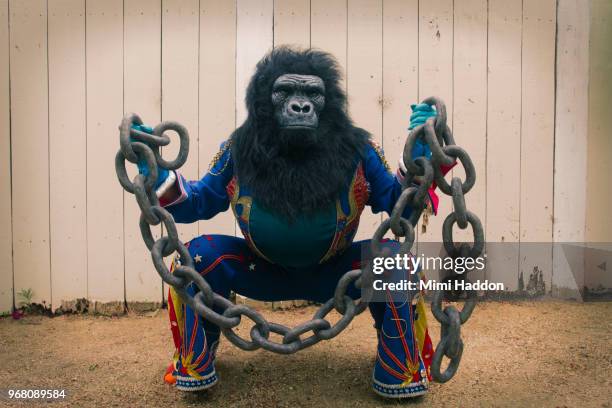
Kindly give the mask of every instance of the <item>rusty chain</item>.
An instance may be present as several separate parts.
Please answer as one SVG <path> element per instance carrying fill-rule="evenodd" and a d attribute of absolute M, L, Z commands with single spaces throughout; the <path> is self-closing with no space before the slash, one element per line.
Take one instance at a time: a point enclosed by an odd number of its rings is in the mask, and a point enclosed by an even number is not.
<path fill-rule="evenodd" d="M 205 319 L 218 326 L 229 341 L 243 350 L 263 349 L 282 354 L 290 354 L 336 336 L 345 329 L 354 317 L 365 310 L 372 298 L 374 277 L 371 261 L 364 268 L 348 271 L 339 280 L 334 295 L 317 310 L 312 319 L 293 328 L 267 321 L 257 310 L 245 305 L 237 305 L 214 292 L 204 277 L 195 270 L 194 263 L 185 244 L 180 240 L 173 217 L 160 203 L 154 189 L 158 174 L 157 166 L 174 171 L 185 163 L 189 149 L 189 138 L 186 128 L 175 122 L 164 122 L 155 127 L 151 135 L 133 128 L 133 124 L 142 125 L 139 115 L 131 114 L 125 116 L 120 126 L 120 148 L 115 159 L 115 166 L 119 182 L 126 191 L 135 195 L 141 211 L 140 228 L 143 239 L 151 254 L 153 263 L 162 280 L 173 287 L 184 302 Z M 403 238 L 399 250 L 399 254 L 409 254 L 415 239 L 414 228 L 427 204 L 429 187 L 434 180 L 445 194 L 452 195 L 455 209 L 447 218 L 443 226 L 444 245 L 450 257 L 468 253 L 479 255 L 484 243 L 481 223 L 474 214 L 466 210 L 464 196 L 474 185 L 475 177 L 474 167 L 467 153 L 455 144 L 451 132 L 446 123 L 446 111 L 443 102 L 436 98 L 428 98 L 424 102 L 435 106 L 438 112 L 437 118 L 431 118 L 410 133 L 404 149 L 404 159 L 407 169 L 402 192 L 389 218 L 384 221 L 375 232 L 371 242 L 372 258 L 387 256 L 389 250 L 380 244 L 389 229 L 399 238 Z M 442 325 L 441 340 L 436 349 L 432 366 L 432 377 L 439 382 L 448 381 L 456 372 L 463 348 L 460 336 L 460 325 L 468 319 L 475 305 L 475 296 L 469 296 L 461 313 L 453 306 L 448 306 L 442 311 L 443 293 L 436 293 L 432 305 L 434 315 Z M 456 177 L 448 184 L 440 170 L 440 164 L 453 164 L 458 158 L 466 170 L 466 179 L 463 183 Z M 168 130 L 177 132 L 181 145 L 177 156 L 173 161 L 165 161 L 161 156 L 160 148 L 169 144 L 171 139 L 163 133 Z M 455 222 L 464 230 L 470 224 L 474 232 L 474 243 L 470 248 L 466 243 L 457 248 L 452 239 L 452 228 Z M 424 138 L 432 151 L 431 161 L 423 157 L 413 160 L 410 153 L 417 138 Z M 137 163 L 141 157 L 147 163 L 148 175 L 138 174 L 130 181 L 124 161 Z M 248 340 L 233 331 L 241 322 L 243 316 L 253 321 Z M 179 259 L 172 274 L 163 259 L 176 251 Z M 155 240 L 150 227 L 162 223 L 167 235 Z M 347 294 L 348 287 L 353 283 L 361 290 L 361 299 L 353 300 Z M 342 316 L 334 325 L 326 320 L 326 316 L 334 309 Z M 440 373 L 440 364 L 443 356 L 449 357 L 451 362 L 445 373 Z M 408 220 L 401 217 L 407 205 L 414 208 Z M 186 287 L 195 284 L 199 291 L 192 297 Z M 271 332 L 282 336 L 282 343 L 270 339 Z"/>

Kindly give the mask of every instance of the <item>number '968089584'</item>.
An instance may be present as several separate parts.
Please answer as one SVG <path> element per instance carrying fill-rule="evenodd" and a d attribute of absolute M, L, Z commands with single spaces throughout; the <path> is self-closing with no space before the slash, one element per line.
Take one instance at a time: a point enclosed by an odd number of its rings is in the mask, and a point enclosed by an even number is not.
<path fill-rule="evenodd" d="M 67 393 L 65 389 L 28 389 L 9 388 L 5 389 L 0 389 L 0 399 L 11 400 L 62 400 L 67 397 Z"/>

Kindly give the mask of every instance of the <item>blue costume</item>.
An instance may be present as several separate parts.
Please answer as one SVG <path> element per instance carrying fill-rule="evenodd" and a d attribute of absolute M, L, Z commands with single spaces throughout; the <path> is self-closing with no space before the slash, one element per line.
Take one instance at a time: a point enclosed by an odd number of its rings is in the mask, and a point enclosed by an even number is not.
<path fill-rule="evenodd" d="M 401 185 L 389 169 L 381 150 L 371 143 L 357 163 L 353 177 L 334 205 L 315 214 L 300 217 L 291 224 L 262 208 L 250 194 L 247 186 L 240 185 L 234 174 L 229 142 L 224 142 L 205 177 L 197 181 L 187 181 L 179 175 L 180 197 L 165 205 L 178 223 L 188 223 L 211 218 L 231 206 L 244 238 L 220 235 L 202 235 L 187 244 L 196 268 L 207 280 L 215 292 L 225 297 L 232 291 L 256 300 L 273 301 L 296 299 L 324 302 L 333 296 L 337 281 L 348 270 L 359 268 L 368 258 L 370 241 L 353 242 L 363 208 L 368 204 L 375 213 L 383 211 L 390 213 L 401 192 Z M 373 377 L 374 391 L 388 397 L 401 397 L 424 394 L 427 390 L 430 379 L 429 368 L 433 351 L 428 333 L 423 299 L 419 295 L 411 302 L 370 303 L 370 308 L 379 337 L 377 357 Z M 169 295 L 170 321 L 176 348 L 175 356 L 165 378 L 182 390 L 198 390 L 210 387 L 218 380 L 214 365 L 215 351 L 219 338 L 219 329 L 193 312 L 171 288 Z M 347 295 L 359 299 L 360 291 L 352 285 Z M 388 241 L 386 245 L 397 249 L 396 241 Z M 197 289 L 193 284 L 188 288 L 193 295 Z M 403 215 L 408 218 L 410 209 Z"/>

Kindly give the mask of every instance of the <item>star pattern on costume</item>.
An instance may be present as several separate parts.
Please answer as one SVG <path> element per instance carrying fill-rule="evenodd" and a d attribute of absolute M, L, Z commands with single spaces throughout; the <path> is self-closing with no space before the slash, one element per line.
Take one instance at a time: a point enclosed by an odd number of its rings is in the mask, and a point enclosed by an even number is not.
<path fill-rule="evenodd" d="M 202 259 L 202 257 L 198 254 L 196 252 L 196 256 L 195 254 L 194 259 L 196 263 L 200 263 Z"/>
<path fill-rule="evenodd" d="M 250 263 L 249 265 L 249 269 L 250 271 L 254 271 L 256 266 L 254 263 Z"/>

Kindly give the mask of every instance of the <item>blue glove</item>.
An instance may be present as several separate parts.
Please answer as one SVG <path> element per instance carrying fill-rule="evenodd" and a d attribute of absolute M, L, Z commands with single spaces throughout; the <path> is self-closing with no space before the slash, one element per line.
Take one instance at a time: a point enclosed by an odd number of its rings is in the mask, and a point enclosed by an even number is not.
<path fill-rule="evenodd" d="M 158 189 L 161 184 L 168 178 L 169 174 L 169 170 L 163 168 L 158 165 L 157 169 L 158 171 L 158 178 L 155 184 L 154 188 Z M 149 173 L 147 163 L 145 159 L 138 160 L 137 166 L 140 174 L 142 174 L 147 177 Z M 137 125 L 133 124 L 132 128 L 146 133 L 153 134 L 153 128 L 145 125 Z"/>
<path fill-rule="evenodd" d="M 422 103 L 420 104 L 411 104 L 412 113 L 410 117 L 410 124 L 408 130 L 411 130 L 420 125 L 424 124 L 428 118 L 437 116 L 435 108 L 427 104 Z M 418 138 L 415 142 L 412 152 L 412 159 L 423 156 L 429 159 L 431 156 L 431 152 L 429 147 L 423 138 Z"/>
<path fill-rule="evenodd" d="M 411 130 L 416 127 L 425 123 L 427 119 L 431 117 L 436 117 L 437 113 L 434 107 L 424 103 L 419 104 L 411 104 L 412 113 L 410 117 L 410 124 L 408 129 Z"/>

